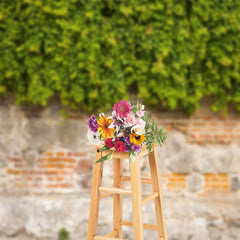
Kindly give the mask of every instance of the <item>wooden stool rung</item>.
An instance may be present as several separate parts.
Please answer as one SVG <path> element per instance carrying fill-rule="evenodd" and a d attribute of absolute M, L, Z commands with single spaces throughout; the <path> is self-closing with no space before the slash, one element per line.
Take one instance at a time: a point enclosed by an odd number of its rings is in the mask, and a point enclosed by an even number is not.
<path fill-rule="evenodd" d="M 157 231 L 158 230 L 158 226 L 157 225 L 147 224 L 143 224 L 143 228 L 151 230 L 156 230 Z M 121 223 L 121 225 L 128 226 L 134 227 L 133 226 L 133 222 L 124 220 L 122 220 Z"/>
<path fill-rule="evenodd" d="M 124 239 L 110 237 L 106 237 L 96 236 L 95 235 L 94 240 L 126 240 Z"/>
<path fill-rule="evenodd" d="M 100 192 L 102 192 L 114 194 L 124 194 L 131 195 L 131 190 L 119 188 L 115 188 L 105 187 L 100 186 L 99 189 Z"/>
<path fill-rule="evenodd" d="M 106 237 L 117 237 L 115 236 L 119 233 L 118 232 L 114 230 L 115 231 L 113 231 L 105 236 Z"/>
<path fill-rule="evenodd" d="M 142 178 L 140 179 L 141 183 L 152 184 L 152 179 L 148 178 Z M 131 180 L 129 176 L 121 176 L 121 181 L 126 181 L 130 182 Z"/>
<path fill-rule="evenodd" d="M 158 192 L 155 192 L 153 193 L 142 200 L 142 205 L 143 205 L 152 200 L 158 197 L 159 196 Z"/>

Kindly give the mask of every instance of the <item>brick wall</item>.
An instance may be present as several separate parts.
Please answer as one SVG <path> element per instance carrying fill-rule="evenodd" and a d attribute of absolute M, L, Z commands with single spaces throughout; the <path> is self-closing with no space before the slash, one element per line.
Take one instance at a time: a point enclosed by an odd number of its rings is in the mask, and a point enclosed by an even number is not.
<path fill-rule="evenodd" d="M 43 151 L 40 147 L 31 148 L 31 142 L 29 142 L 31 150 L 38 157 L 32 163 L 31 160 L 25 161 L 24 151 L 12 151 L 7 154 L 7 162 L 5 166 L 5 174 L 1 186 L 2 192 L 17 192 L 21 191 L 27 193 L 35 192 L 39 193 L 58 192 L 56 193 L 90 191 L 91 180 L 94 155 L 94 149 L 91 147 L 86 138 L 87 124 L 87 116 L 80 113 L 69 113 L 70 118 L 66 120 L 67 124 L 56 125 L 61 121 L 60 116 L 51 120 L 51 114 L 46 116 L 43 110 L 43 114 L 37 121 L 42 121 L 48 126 L 50 121 L 54 122 L 52 125 L 56 132 L 60 131 L 64 135 L 59 137 L 59 134 L 53 133 L 56 136 Z M 228 117 L 224 117 L 220 114 L 214 114 L 209 109 L 209 103 L 205 102 L 200 110 L 197 111 L 190 117 L 181 112 L 176 112 L 170 113 L 166 112 L 156 113 L 151 113 L 150 117 L 157 119 L 158 123 L 164 127 L 168 132 L 168 137 L 172 138 L 172 142 L 167 141 L 163 149 L 160 150 L 159 157 L 169 159 L 171 164 L 171 155 L 175 156 L 176 165 L 180 164 L 188 166 L 190 160 L 194 165 L 195 158 L 190 156 L 180 156 L 189 149 L 198 146 L 198 151 L 208 153 L 207 147 L 216 146 L 221 146 L 228 151 L 229 146 L 240 144 L 240 114 L 230 110 Z M 213 190 L 222 193 L 230 192 L 233 188 L 235 192 L 237 187 L 232 185 L 238 178 L 235 172 L 224 169 L 224 164 L 221 169 L 213 167 L 211 171 L 211 169 L 194 170 L 194 168 L 188 169 L 173 170 L 167 166 L 169 164 L 159 162 L 163 165 L 162 178 L 163 187 L 166 192 L 191 192 L 199 196 L 203 196 Z M 75 126 L 81 130 L 76 129 L 76 134 L 79 132 L 73 139 L 81 139 L 78 150 L 68 149 L 63 139 L 70 139 L 74 133 Z M 15 106 L 11 110 L 21 116 L 20 124 L 25 125 L 29 122 L 36 121 L 36 117 L 32 118 L 26 117 L 25 111 Z M 192 185 L 191 181 L 196 181 L 202 186 L 198 190 L 187 185 Z M 36 130 L 36 124 L 32 124 L 33 127 L 27 128 L 30 133 L 41 129 Z M 175 152 L 171 152 L 176 145 L 179 145 L 181 149 Z M 194 180 L 196 176 L 191 180 L 192 173 L 198 174 L 197 180 Z M 175 135 L 180 135 L 180 141 L 176 142 Z M 188 159 L 188 163 L 185 163 L 182 158 Z M 32 137 L 39 141 L 38 135 Z M 148 175 L 147 169 L 143 174 Z M 16 117 L 13 121 L 20 121 Z M 44 141 L 44 134 L 41 139 Z M 20 144 L 23 139 L 19 139 Z"/>
<path fill-rule="evenodd" d="M 65 227 L 70 234 L 70 240 L 86 240 L 94 154 L 95 149 L 86 139 L 88 115 L 80 112 L 68 112 L 68 118 L 64 120 L 60 113 L 60 105 L 56 102 L 44 108 L 34 107 L 16 106 L 10 101 L 3 101 L 0 105 L 0 219 L 4 219 L 0 224 L 0 239 L 11 240 L 31 239 L 44 240 L 57 240 L 59 228 Z M 227 240 L 235 240 L 239 239 L 240 193 L 240 114 L 230 109 L 226 117 L 221 114 L 213 114 L 209 109 L 209 102 L 205 101 L 200 110 L 196 111 L 191 117 L 181 112 L 165 112 L 149 113 L 149 117 L 158 121 L 158 125 L 163 127 L 168 131 L 167 140 L 163 148 L 158 148 L 158 158 L 163 190 L 164 204 L 168 236 L 169 240 L 201 239 L 212 240 L 221 239 L 221 235 Z M 112 224 L 112 214 L 108 213 L 112 202 L 111 198 L 106 198 L 101 205 L 99 235 L 106 235 Z M 103 186 L 112 186 L 112 161 L 104 162 Z M 150 203 L 143 207 L 143 214 L 147 219 L 146 223 L 153 223 L 155 220 Z M 127 197 L 124 201 L 124 219 L 131 218 L 131 200 Z M 141 159 L 141 173 L 143 177 L 149 177 L 149 170 L 147 158 Z M 142 184 L 143 194 L 148 195 L 152 190 L 150 184 Z M 124 175 L 129 175 L 129 165 L 128 160 L 124 160 Z M 124 229 L 125 237 L 131 240 L 133 235 L 130 231 Z M 146 239 L 156 239 L 151 231 L 146 234 Z M 125 183 L 124 187 L 129 188 L 129 183 Z"/>

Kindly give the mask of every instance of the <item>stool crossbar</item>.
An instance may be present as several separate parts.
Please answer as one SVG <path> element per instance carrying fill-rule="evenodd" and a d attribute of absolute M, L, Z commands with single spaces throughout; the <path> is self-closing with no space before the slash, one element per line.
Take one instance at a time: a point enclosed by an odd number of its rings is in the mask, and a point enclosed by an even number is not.
<path fill-rule="evenodd" d="M 144 146 L 135 161 L 130 163 L 130 176 L 122 176 L 122 159 L 128 159 L 128 153 L 124 152 L 120 153 L 116 152 L 113 153 L 113 187 L 106 187 L 102 186 L 103 162 L 100 162 L 94 165 L 91 201 L 89 215 L 88 231 L 87 240 L 124 240 L 122 237 L 122 226 L 129 226 L 133 227 L 134 233 L 134 240 L 144 240 L 143 229 L 148 229 L 158 231 L 158 240 L 167 240 L 167 237 L 163 207 L 160 178 L 157 158 L 156 147 L 153 148 L 150 154 Z M 113 194 L 113 231 L 105 236 L 96 236 L 100 202 L 99 201 Z M 157 224 L 156 225 L 148 224 L 143 224 L 142 210 L 142 206 L 153 199 L 154 201 Z M 131 195 L 132 200 L 133 222 L 129 221 L 123 220 L 122 212 L 123 206 L 122 199 L 123 195 Z M 146 155 L 148 155 L 151 178 L 141 178 L 140 165 L 140 158 Z M 142 199 L 141 183 L 150 184 L 152 185 L 153 193 Z M 95 162 L 105 155 L 110 151 L 98 152 L 96 148 Z M 131 189 L 122 189 L 122 183 L 126 181 L 131 183 Z"/>

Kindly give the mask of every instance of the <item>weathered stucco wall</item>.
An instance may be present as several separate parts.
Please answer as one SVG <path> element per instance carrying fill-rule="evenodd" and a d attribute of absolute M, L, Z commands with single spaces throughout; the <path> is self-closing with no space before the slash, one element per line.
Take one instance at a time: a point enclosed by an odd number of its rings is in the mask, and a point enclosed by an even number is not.
<path fill-rule="evenodd" d="M 60 113 L 60 106 L 55 102 L 45 108 L 16 106 L 10 101 L 3 100 L 0 106 L 0 235 L 0 239 L 13 240 L 33 239 L 46 240 L 54 240 L 58 238 L 58 231 L 63 227 L 68 230 L 72 240 L 81 240 L 86 239 L 94 152 L 94 148 L 89 144 L 86 138 L 87 126 L 87 114 L 69 112 L 69 117 L 64 121 Z M 239 239 L 240 229 L 240 115 L 230 110 L 227 117 L 213 114 L 207 107 L 207 101 L 200 110 L 190 117 L 180 113 L 151 113 L 150 117 L 156 119 L 168 132 L 168 138 L 164 147 L 158 150 L 158 154 L 163 191 L 166 221 L 169 240 L 228 240 Z M 105 235 L 111 231 L 112 221 L 112 198 L 103 199 L 100 208 L 100 216 L 98 229 L 99 233 Z M 144 223 L 155 223 L 153 204 L 149 203 L 143 207 Z M 112 162 L 105 162 L 104 167 L 104 175 L 103 184 L 109 186 L 112 182 Z M 127 196 L 124 200 L 124 219 L 131 219 L 131 201 Z M 148 176 L 149 172 L 147 159 L 143 159 L 141 163 L 142 176 Z M 133 240 L 131 228 L 124 227 L 125 238 Z M 157 239 L 156 233 L 148 230 L 145 233 L 148 240 Z M 142 185 L 145 196 L 151 192 L 151 187 L 147 185 Z M 128 161 L 124 160 L 124 174 L 128 175 Z"/>

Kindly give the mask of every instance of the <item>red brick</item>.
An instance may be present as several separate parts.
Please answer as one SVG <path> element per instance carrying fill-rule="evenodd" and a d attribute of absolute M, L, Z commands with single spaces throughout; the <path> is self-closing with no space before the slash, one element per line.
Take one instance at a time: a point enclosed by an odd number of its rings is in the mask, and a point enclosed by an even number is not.
<path fill-rule="evenodd" d="M 51 162 L 61 162 L 62 160 L 62 158 L 58 158 L 54 157 L 55 158 L 48 158 L 48 161 Z"/>
<path fill-rule="evenodd" d="M 48 160 L 48 158 L 40 158 L 39 161 L 42 162 L 47 162 Z"/>
<path fill-rule="evenodd" d="M 73 188 L 73 184 L 71 183 L 61 183 L 58 185 L 62 188 Z"/>
<path fill-rule="evenodd" d="M 200 122 L 195 121 L 193 122 L 193 126 L 195 126 L 202 127 L 206 125 L 206 123 L 204 122 Z"/>
<path fill-rule="evenodd" d="M 167 185 L 167 189 L 168 187 L 170 189 L 178 187 L 177 186 L 177 184 L 175 183 L 167 183 L 166 187 Z"/>
<path fill-rule="evenodd" d="M 228 174 L 226 173 L 219 173 L 216 175 L 220 178 L 228 178 Z"/>
<path fill-rule="evenodd" d="M 30 171 L 25 169 L 23 171 L 22 169 L 22 174 L 26 175 L 24 174 L 30 174 Z"/>
<path fill-rule="evenodd" d="M 205 176 L 205 178 L 216 178 L 216 174 L 214 173 L 207 173 L 203 176 Z"/>
<path fill-rule="evenodd" d="M 45 165 L 45 168 L 55 168 L 57 166 L 55 164 L 49 163 Z"/>
<path fill-rule="evenodd" d="M 187 135 L 191 138 L 196 139 L 197 139 L 198 135 L 196 134 L 191 134 L 193 133 Z"/>
<path fill-rule="evenodd" d="M 235 122 L 224 122 L 224 126 L 231 127 L 236 127 L 237 125 L 237 123 Z"/>
<path fill-rule="evenodd" d="M 75 163 L 75 159 L 71 158 L 63 158 L 62 162 L 63 161 L 64 162 Z"/>
<path fill-rule="evenodd" d="M 43 180 L 42 177 L 37 177 L 36 176 L 35 181 L 39 182 L 37 181 L 42 181 Z"/>
<path fill-rule="evenodd" d="M 204 128 L 194 127 L 189 129 L 191 130 L 189 131 L 196 132 L 201 132 L 203 129 Z"/>
<path fill-rule="evenodd" d="M 56 155 L 57 157 L 61 157 L 65 156 L 65 153 L 63 152 L 57 152 Z"/>
<path fill-rule="evenodd" d="M 27 189 L 29 185 L 28 184 L 28 183 L 21 182 L 17 182 L 14 184 L 16 188 L 26 188 Z"/>
<path fill-rule="evenodd" d="M 59 164 L 56 164 L 56 168 L 62 168 L 60 169 L 65 168 L 65 165 L 63 164 L 57 163 Z"/>
<path fill-rule="evenodd" d="M 43 171 L 37 170 L 30 170 L 29 173 L 35 175 L 39 175 L 43 174 Z"/>
<path fill-rule="evenodd" d="M 220 130 L 217 128 L 212 128 L 214 127 L 210 128 L 206 128 L 206 130 L 205 131 L 209 133 L 218 132 Z"/>
<path fill-rule="evenodd" d="M 47 175 L 56 175 L 60 172 L 59 171 L 53 170 L 50 170 L 43 172 Z"/>
<path fill-rule="evenodd" d="M 230 185 L 228 184 L 224 184 L 223 183 L 222 188 L 229 189 L 230 187 Z"/>
<path fill-rule="evenodd" d="M 206 138 L 207 136 L 207 134 L 199 134 L 198 137 L 201 138 Z"/>
<path fill-rule="evenodd" d="M 218 121 L 213 121 L 215 122 L 208 122 L 208 125 L 214 127 L 218 127 L 222 126 L 222 123 Z"/>
<path fill-rule="evenodd" d="M 21 173 L 20 170 L 12 169 L 7 169 L 7 174 L 19 175 Z"/>
<path fill-rule="evenodd" d="M 45 156 L 49 156 L 50 157 L 54 156 L 54 153 L 52 152 L 47 152 L 46 151 Z"/>
<path fill-rule="evenodd" d="M 72 169 L 74 169 L 75 165 L 71 164 L 69 164 L 68 163 L 67 168 Z"/>
<path fill-rule="evenodd" d="M 214 137 L 216 140 L 219 139 L 225 140 L 227 138 L 227 134 L 214 134 Z"/>
<path fill-rule="evenodd" d="M 31 176 L 26 176 L 25 175 L 24 180 L 28 181 L 32 181 L 33 179 L 33 177 Z"/>
<path fill-rule="evenodd" d="M 235 133 L 235 129 L 233 128 L 224 128 L 223 131 L 229 133 L 229 132 L 233 132 L 234 131 Z"/>
<path fill-rule="evenodd" d="M 47 179 L 46 177 L 47 181 L 54 181 L 54 177 L 47 177 Z"/>
<path fill-rule="evenodd" d="M 10 157 L 9 160 L 15 162 L 21 162 L 23 160 L 21 158 L 17 157 Z"/>
<path fill-rule="evenodd" d="M 209 116 L 205 116 L 204 118 L 203 116 L 203 119 L 208 121 L 213 119 L 213 118 Z"/>
<path fill-rule="evenodd" d="M 29 185 L 30 187 L 35 188 L 40 188 L 41 186 L 41 184 L 37 183 L 33 183 Z"/>
<path fill-rule="evenodd" d="M 42 163 L 38 164 L 37 163 L 37 168 L 45 168 L 46 165 Z"/>
<path fill-rule="evenodd" d="M 46 183 L 45 188 L 59 188 L 61 186 L 58 184 L 47 184 Z"/>
<path fill-rule="evenodd" d="M 21 163 L 15 163 L 14 166 L 16 168 L 22 168 L 23 166 L 23 164 Z"/>
<path fill-rule="evenodd" d="M 63 181 L 64 179 L 64 177 L 60 176 L 56 177 L 56 180 L 59 181 Z"/>
<path fill-rule="evenodd" d="M 88 156 L 88 153 L 86 152 L 77 152 L 73 153 L 73 155 L 79 157 L 83 157 L 84 155 L 84 157 Z"/>

